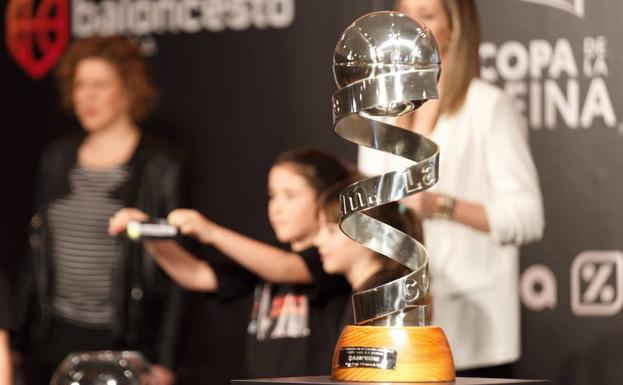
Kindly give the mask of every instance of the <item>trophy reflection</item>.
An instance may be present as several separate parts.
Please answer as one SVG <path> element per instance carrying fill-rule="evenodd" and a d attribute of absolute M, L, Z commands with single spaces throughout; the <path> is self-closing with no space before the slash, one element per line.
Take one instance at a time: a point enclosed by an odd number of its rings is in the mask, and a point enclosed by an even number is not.
<path fill-rule="evenodd" d="M 443 330 L 438 327 L 426 325 L 426 307 L 420 304 L 428 292 L 428 252 L 418 241 L 394 228 L 367 215 L 366 210 L 407 197 L 430 188 L 437 182 L 439 150 L 436 144 L 425 137 L 389 124 L 381 118 L 396 117 L 412 112 L 429 99 L 438 97 L 437 83 L 440 71 L 439 53 L 431 32 L 423 25 L 398 12 L 376 12 L 361 17 L 346 29 L 338 41 L 334 55 L 334 76 L 339 89 L 333 96 L 333 111 L 335 131 L 349 141 L 411 160 L 411 165 L 403 169 L 372 177 L 350 185 L 340 195 L 340 228 L 351 239 L 409 268 L 410 273 L 389 283 L 352 295 L 355 324 L 345 327 L 336 346 L 332 363 L 333 380 L 384 382 L 421 382 L 454 381 L 455 373 L 451 351 Z"/>
<path fill-rule="evenodd" d="M 56 370 L 49 385 L 158 385 L 151 373 L 149 363 L 141 353 L 133 351 L 90 351 L 88 352 L 77 352 L 69 354 L 62 362 Z"/>

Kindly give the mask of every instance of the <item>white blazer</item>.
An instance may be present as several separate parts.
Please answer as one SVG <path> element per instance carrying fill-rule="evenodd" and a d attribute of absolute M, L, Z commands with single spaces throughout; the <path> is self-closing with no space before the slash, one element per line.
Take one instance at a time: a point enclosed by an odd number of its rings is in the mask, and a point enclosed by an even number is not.
<path fill-rule="evenodd" d="M 450 220 L 430 219 L 424 222 L 425 243 L 431 257 L 430 268 L 432 278 L 433 312 L 433 323 L 442 326 L 451 344 L 457 370 L 502 364 L 516 361 L 520 356 L 520 306 L 517 288 L 519 271 L 518 246 L 541 238 L 544 227 L 543 207 L 537 174 L 530 152 L 526 128 L 521 124 L 509 98 L 499 89 L 483 81 L 476 79 L 471 82 L 463 108 L 451 115 L 444 114 L 440 117 L 430 138 L 440 145 L 439 183 L 431 190 L 484 206 L 491 231 L 487 234 Z M 366 175 L 375 175 L 404 167 L 410 161 L 360 146 L 359 155 L 359 168 Z"/>

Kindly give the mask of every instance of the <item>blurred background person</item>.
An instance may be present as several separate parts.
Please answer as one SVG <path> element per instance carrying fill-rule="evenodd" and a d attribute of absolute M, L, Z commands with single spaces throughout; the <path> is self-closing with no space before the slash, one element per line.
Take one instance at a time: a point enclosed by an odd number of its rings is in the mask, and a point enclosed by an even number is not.
<path fill-rule="evenodd" d="M 519 246 L 541 239 L 544 227 L 543 205 L 537 174 L 530 151 L 526 127 L 522 126 L 510 99 L 499 89 L 479 79 L 480 64 L 479 53 L 480 34 L 477 10 L 472 0 L 402 0 L 397 3 L 398 10 L 426 24 L 431 30 L 437 42 L 441 57 L 442 67 L 439 83 L 440 99 L 428 101 L 413 113 L 397 120 L 396 125 L 431 138 L 441 147 L 439 182 L 432 190 L 404 199 L 402 203 L 424 220 L 424 235 L 431 258 L 432 289 L 434 313 L 433 322 L 443 327 L 451 344 L 458 375 L 488 377 L 511 377 L 510 364 L 520 358 L 520 305 L 517 291 L 519 268 Z M 380 174 L 406 165 L 405 160 L 370 149 L 360 148 L 358 163 L 362 172 L 368 175 Z"/>
<path fill-rule="evenodd" d="M 317 201 L 320 193 L 330 185 L 351 176 L 351 169 L 337 157 L 320 150 L 304 148 L 286 152 L 279 155 L 270 170 L 268 180 L 268 218 L 278 241 L 288 245 L 284 248 L 254 239 L 214 223 L 197 211 L 189 209 L 174 210 L 168 217 L 168 222 L 178 227 L 182 233 L 194 237 L 205 245 L 211 245 L 254 274 L 256 279 L 243 281 L 229 272 L 196 257 L 173 241 L 145 240 L 143 244 L 172 278 L 186 289 L 218 293 L 225 296 L 240 295 L 253 291 L 254 298 L 247 332 L 244 377 L 253 378 L 329 374 L 333 350 L 341 329 L 340 323 L 350 287 L 343 277 L 328 274 L 323 270 L 318 250 L 311 244 L 318 230 Z M 149 216 L 137 209 L 120 210 L 111 220 L 109 229 L 112 235 L 122 233 L 130 220 L 147 220 Z"/>
<path fill-rule="evenodd" d="M 153 373 L 160 385 L 173 384 L 176 345 L 182 293 L 144 252 L 140 244 L 129 244 L 107 234 L 108 218 L 125 205 L 137 207 L 155 217 L 164 217 L 173 209 L 181 206 L 181 163 L 177 155 L 165 144 L 141 131 L 137 122 L 145 116 L 155 100 L 156 90 L 148 74 L 145 61 L 135 45 L 120 37 L 97 37 L 74 42 L 58 66 L 57 73 L 63 105 L 77 116 L 83 132 L 63 137 L 47 147 L 41 158 L 35 198 L 35 214 L 31 222 L 31 250 L 21 280 L 16 347 L 27 353 L 24 371 L 26 383 L 36 385 L 48 383 L 52 373 L 68 353 L 76 351 L 133 349 L 142 352 L 153 364 Z"/>
<path fill-rule="evenodd" d="M 371 250 L 349 238 L 339 229 L 340 203 L 340 193 L 349 185 L 362 177 L 335 184 L 323 192 L 319 201 L 318 217 L 320 228 L 314 242 L 319 251 L 324 269 L 327 273 L 343 275 L 351 285 L 353 293 L 367 290 L 385 284 L 408 274 L 411 270 L 393 260 Z M 400 208 L 399 203 L 393 202 L 365 211 L 365 214 L 413 237 L 423 244 L 421 223 L 416 216 L 410 215 Z M 350 300 L 345 308 L 342 325 L 354 324 L 353 306 Z M 420 304 L 429 306 L 426 314 L 431 314 L 431 297 L 429 293 Z"/>

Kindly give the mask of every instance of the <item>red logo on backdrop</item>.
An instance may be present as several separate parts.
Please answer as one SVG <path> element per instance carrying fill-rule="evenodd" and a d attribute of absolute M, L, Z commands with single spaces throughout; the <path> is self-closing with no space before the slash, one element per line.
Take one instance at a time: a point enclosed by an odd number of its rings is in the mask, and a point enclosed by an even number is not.
<path fill-rule="evenodd" d="M 33 0 L 9 0 L 6 12 L 6 38 L 8 50 L 13 58 L 30 77 L 38 79 L 46 75 L 55 64 L 63 53 L 69 40 L 69 0 L 41 0 L 35 10 Z"/>

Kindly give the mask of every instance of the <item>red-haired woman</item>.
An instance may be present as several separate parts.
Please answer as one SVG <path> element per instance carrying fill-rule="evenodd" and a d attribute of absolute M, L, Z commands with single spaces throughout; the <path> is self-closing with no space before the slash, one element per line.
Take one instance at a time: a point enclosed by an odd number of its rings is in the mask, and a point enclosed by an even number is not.
<path fill-rule="evenodd" d="M 50 145 L 42 155 L 36 193 L 36 213 L 32 220 L 31 253 L 23 279 L 18 316 L 20 331 L 17 346 L 28 350 L 29 364 L 36 366 L 25 371 L 27 379 L 37 373 L 38 378 L 30 379 L 33 384 L 48 383 L 52 371 L 69 352 L 108 349 L 134 349 L 143 352 L 154 364 L 154 373 L 161 385 L 174 382 L 173 368 L 181 292 L 143 251 L 139 245 L 129 245 L 107 234 L 108 218 L 123 206 L 133 206 L 158 217 L 166 216 L 171 209 L 181 206 L 179 191 L 181 164 L 177 156 L 163 143 L 141 132 L 138 123 L 152 106 L 156 91 L 147 73 L 145 62 L 136 46 L 123 38 L 116 37 L 104 38 L 97 37 L 75 42 L 61 61 L 57 74 L 64 106 L 74 113 L 83 129 L 81 133 L 64 137 Z"/>

